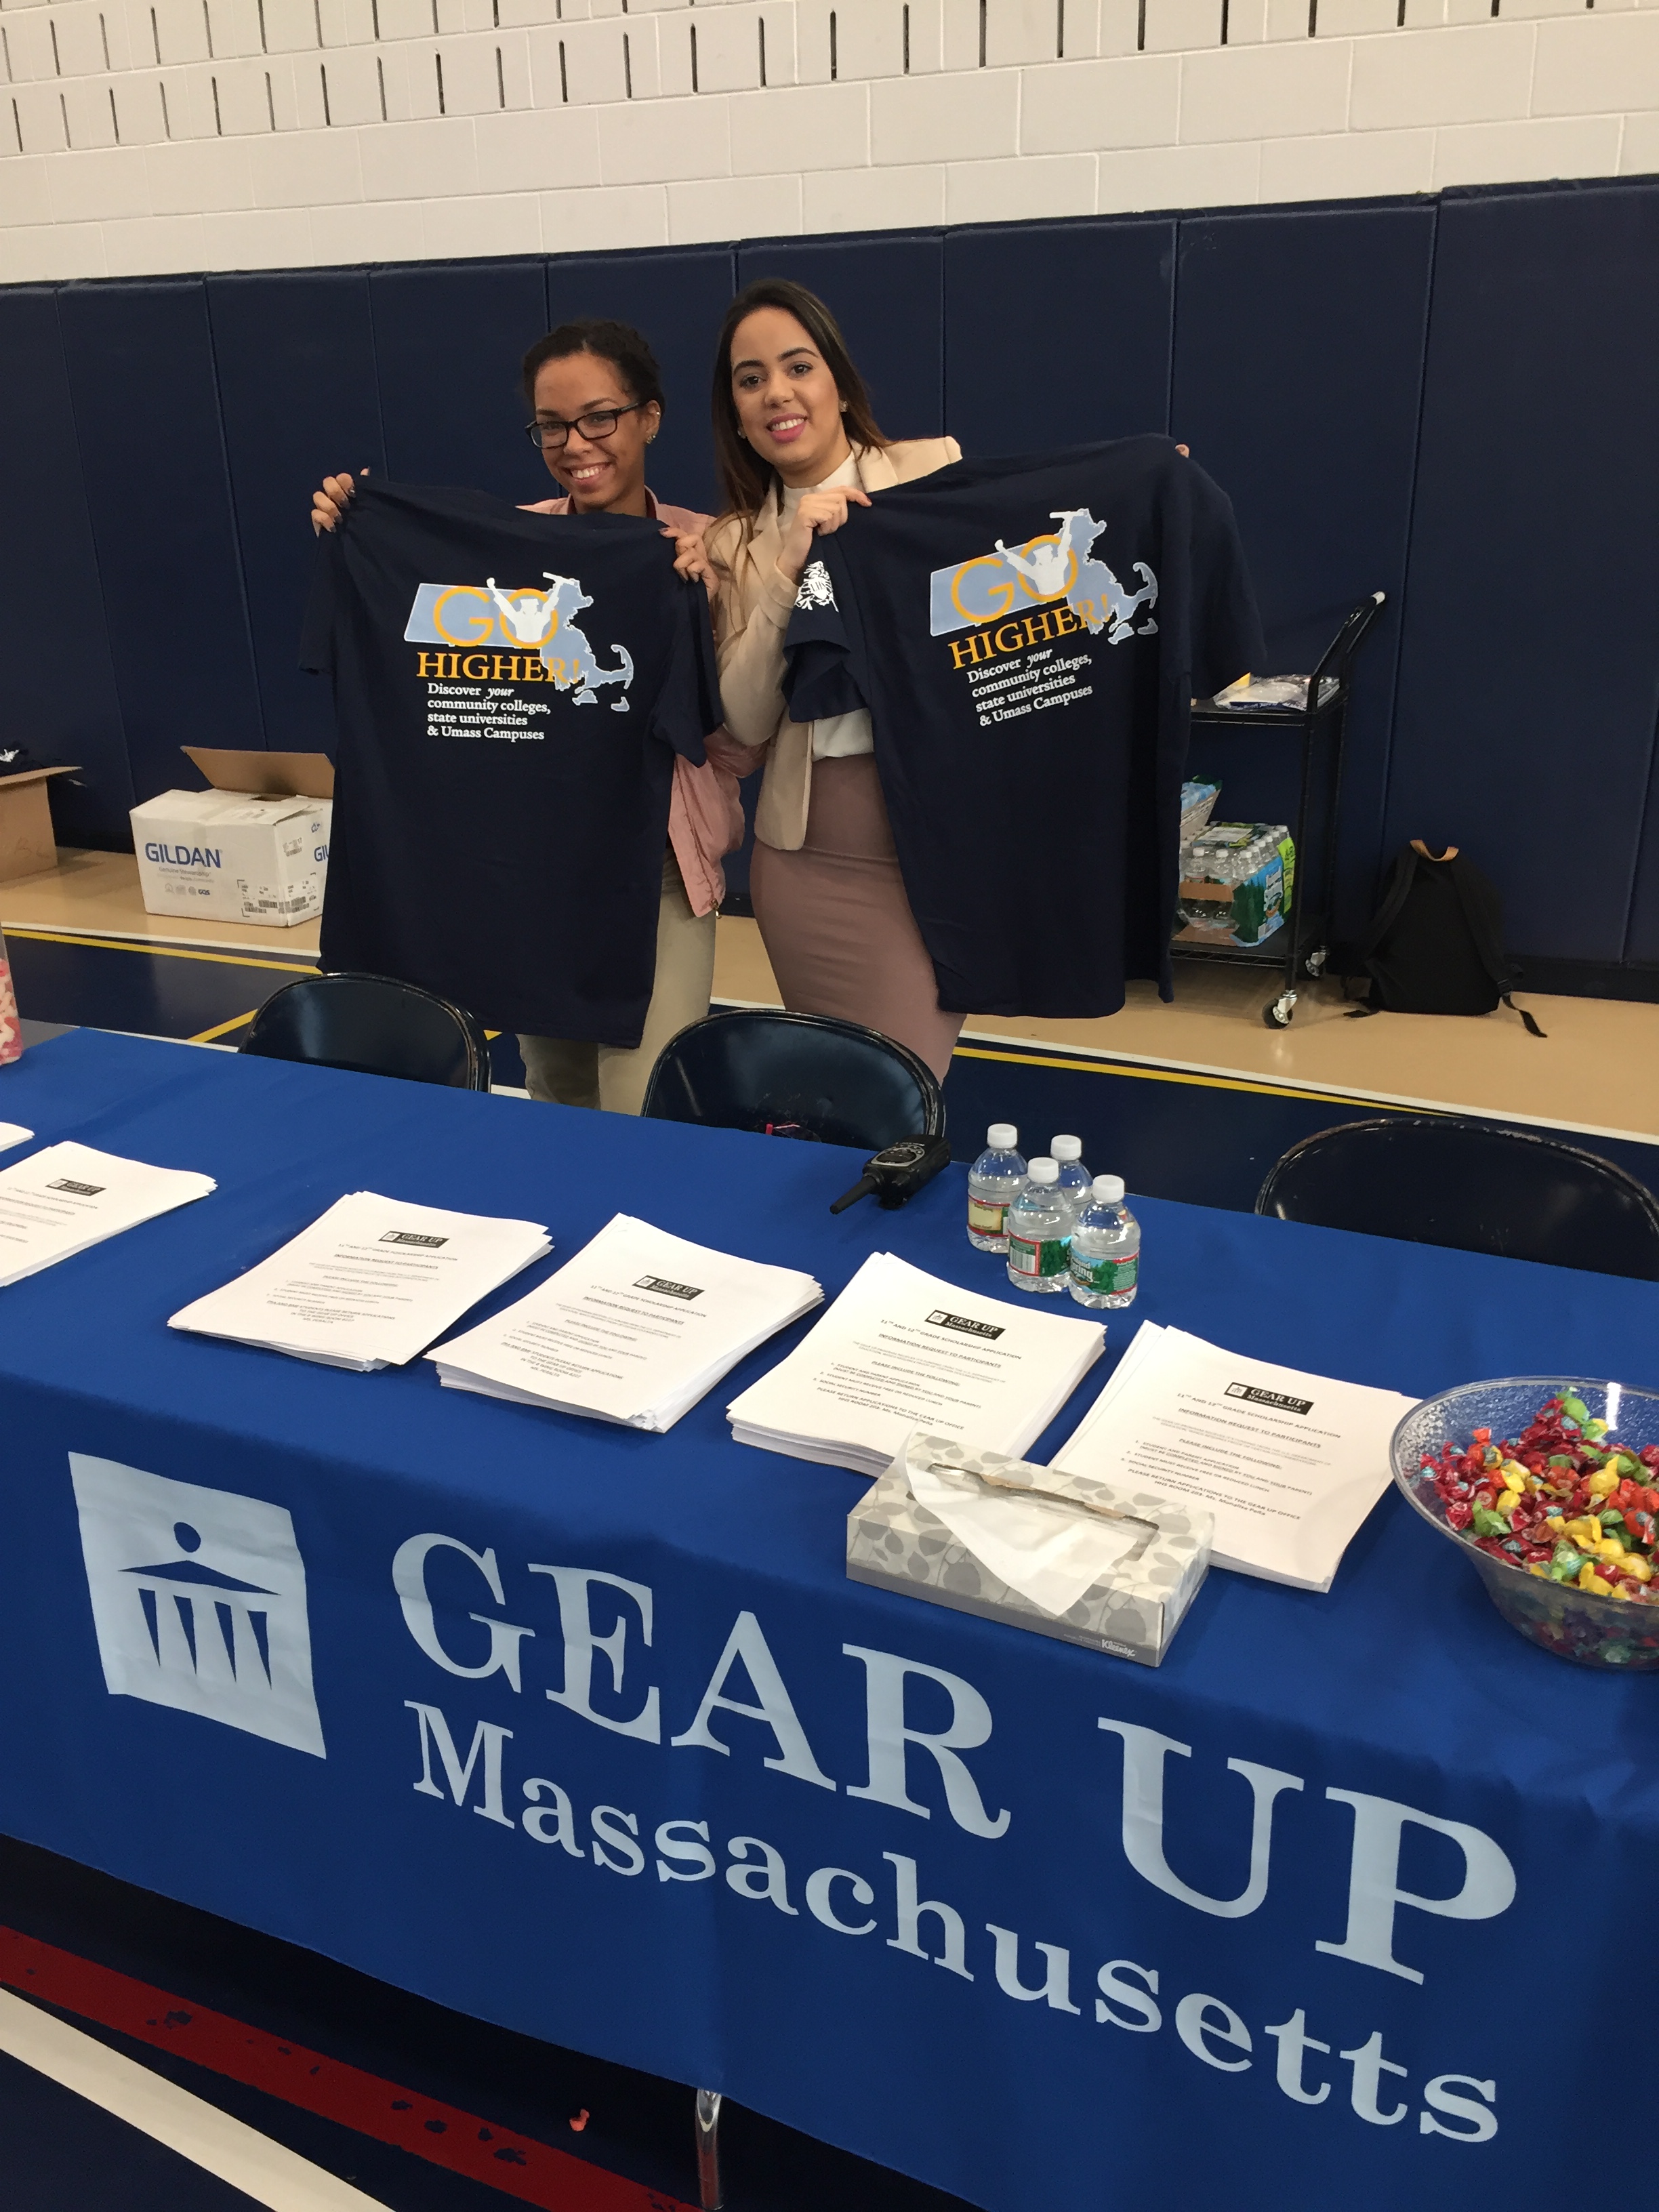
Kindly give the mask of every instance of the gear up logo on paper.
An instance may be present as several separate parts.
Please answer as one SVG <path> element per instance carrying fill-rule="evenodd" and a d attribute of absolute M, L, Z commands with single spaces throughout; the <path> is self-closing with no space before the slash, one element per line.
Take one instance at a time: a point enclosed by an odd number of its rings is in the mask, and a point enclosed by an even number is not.
<path fill-rule="evenodd" d="M 92 1610 L 106 1682 L 111 1694 L 131 1696 L 204 1717 L 322 1758 L 326 1755 L 313 1684 L 304 1568 L 288 1510 L 266 1502 L 161 1478 L 106 1459 L 70 1454 Z"/>
<path fill-rule="evenodd" d="M 993 550 L 931 574 L 930 583 L 930 633 L 937 636 L 1000 621 L 1014 614 L 1024 599 L 1042 603 L 1062 601 L 1077 620 L 1041 635 L 1065 635 L 1080 625 L 1094 635 L 1104 629 L 1109 644 L 1155 633 L 1158 625 L 1151 615 L 1158 594 L 1157 578 L 1145 562 L 1133 562 L 1142 587 L 1128 592 L 1107 562 L 1093 556 L 1091 549 L 1107 527 L 1086 509 L 1052 511 L 1060 528 L 1011 549 L 1000 538 Z M 1133 617 L 1144 607 L 1147 617 L 1137 629 Z"/>
<path fill-rule="evenodd" d="M 406 642 L 450 648 L 420 653 L 419 678 L 491 684 L 550 682 L 561 691 L 574 691 L 574 706 L 599 705 L 601 688 L 619 684 L 623 694 L 610 702 L 614 712 L 627 712 L 635 664 L 625 647 L 612 644 L 619 665 L 605 669 L 575 617 L 595 603 L 576 578 L 543 572 L 545 590 L 522 586 L 501 586 L 492 575 L 483 585 L 422 583 L 416 591 L 404 635 Z"/>

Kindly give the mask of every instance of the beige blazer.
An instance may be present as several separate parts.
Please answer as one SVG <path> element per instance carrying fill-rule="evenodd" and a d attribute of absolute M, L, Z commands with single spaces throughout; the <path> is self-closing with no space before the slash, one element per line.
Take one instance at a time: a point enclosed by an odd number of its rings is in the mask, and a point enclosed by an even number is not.
<path fill-rule="evenodd" d="M 776 483 L 752 522 L 725 516 L 708 531 L 705 547 L 719 582 L 714 615 L 726 729 L 750 751 L 768 750 L 756 824 L 758 839 L 778 850 L 798 850 L 805 842 L 813 769 L 810 724 L 793 722 L 787 714 L 781 690 L 783 639 L 799 588 L 777 566 L 783 528 Z M 882 448 L 854 449 L 860 488 L 871 493 L 927 475 L 962 458 L 957 441 L 945 437 L 903 441 Z"/>

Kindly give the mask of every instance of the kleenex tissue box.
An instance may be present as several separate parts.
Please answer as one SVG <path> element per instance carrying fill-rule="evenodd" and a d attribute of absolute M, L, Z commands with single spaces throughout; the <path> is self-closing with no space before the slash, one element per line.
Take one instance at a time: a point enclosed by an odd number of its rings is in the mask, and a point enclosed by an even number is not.
<path fill-rule="evenodd" d="M 1212 1516 L 1144 1491 L 972 1449 L 917 1431 L 848 1518 L 847 1571 L 848 1577 L 1155 1667 L 1159 1662 L 1207 1571 L 1213 1530 Z"/>

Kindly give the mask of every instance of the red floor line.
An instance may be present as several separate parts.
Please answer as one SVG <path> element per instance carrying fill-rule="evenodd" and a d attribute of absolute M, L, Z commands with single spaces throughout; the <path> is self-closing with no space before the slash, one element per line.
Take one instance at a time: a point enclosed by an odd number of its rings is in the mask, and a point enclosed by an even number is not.
<path fill-rule="evenodd" d="M 0 1982 L 80 2016 L 411 2154 L 546 2212 L 692 2212 L 684 2203 L 570 2155 L 296 2044 L 290 2043 L 9 1929 L 0 1927 Z"/>

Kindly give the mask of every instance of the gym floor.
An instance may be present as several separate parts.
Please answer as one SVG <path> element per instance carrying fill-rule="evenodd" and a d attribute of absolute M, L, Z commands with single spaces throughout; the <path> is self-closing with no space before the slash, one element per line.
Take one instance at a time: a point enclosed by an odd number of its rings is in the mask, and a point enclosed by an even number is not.
<path fill-rule="evenodd" d="M 1389 1109 L 1452 1110 L 1566 1133 L 1652 1184 L 1659 1170 L 1659 1006 L 1632 1001 L 1525 995 L 1545 1037 L 1532 1037 L 1507 1010 L 1471 1018 L 1387 1015 L 1353 1020 L 1335 980 L 1305 986 L 1288 1030 L 1267 1029 L 1261 1014 L 1281 987 L 1277 971 L 1183 960 L 1173 1005 L 1137 983 L 1118 1016 L 1091 1021 L 969 1020 L 945 1090 L 957 1156 L 972 1158 L 991 1119 L 1014 1120 L 1036 1150 L 1058 1128 L 1079 1133 L 1090 1165 L 1123 1174 L 1131 1191 L 1247 1208 L 1270 1164 L 1296 1139 L 1335 1122 Z M 131 854 L 67 851 L 53 872 L 0 884 L 0 912 L 26 1019 L 94 1024 L 232 1048 L 264 998 L 318 959 L 316 924 L 281 930 L 145 915 Z M 714 996 L 726 1004 L 776 1005 L 779 998 L 754 921 L 720 919 Z M 524 1079 L 514 1039 L 502 1036 L 492 1043 L 496 1085 L 512 1090 Z"/>
<path fill-rule="evenodd" d="M 678 2212 L 697 2203 L 690 2090 L 466 2020 L 314 1956 L 143 1893 L 19 1843 L 0 1840 L 0 2160 L 6 2212 L 228 2212 L 258 2204 L 297 2212 L 488 2212 L 511 2201 L 564 2212 Z M 1091 1168 L 1122 1172 L 1131 1191 L 1244 1209 L 1279 1153 L 1312 1130 L 1392 1110 L 1456 1111 L 1564 1135 L 1659 1188 L 1659 1006 L 1527 994 L 1545 1038 L 1528 1036 L 1516 1016 L 1349 1018 L 1336 982 L 1309 986 L 1287 1030 L 1269 1030 L 1261 1015 L 1281 986 L 1268 971 L 1183 963 L 1173 1006 L 1138 985 L 1118 1016 L 1092 1022 L 969 1021 L 945 1091 L 957 1158 L 972 1158 L 991 1119 L 1014 1120 L 1033 1152 L 1061 1128 L 1080 1134 Z M 0 884 L 0 915 L 26 1025 L 89 1024 L 231 1049 L 263 1000 L 317 963 L 315 924 L 284 931 L 146 915 L 131 855 L 67 851 L 52 872 Z M 726 2204 L 735 2212 L 950 2212 L 955 2200 L 733 2107 L 721 2124 Z M 779 1003 L 755 923 L 721 918 L 714 992 L 725 1004 Z M 522 1085 L 517 1048 L 506 1036 L 491 1044 L 497 1088 Z"/>

